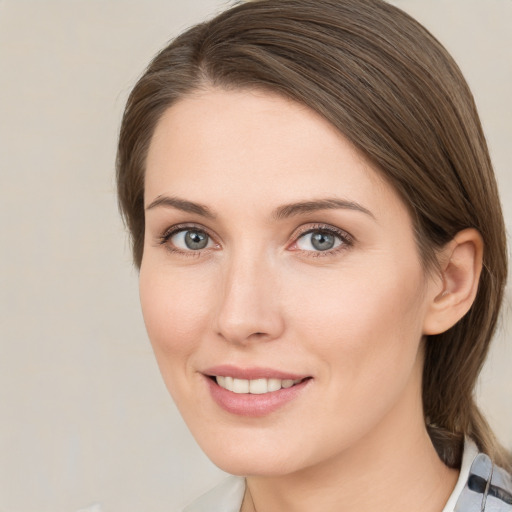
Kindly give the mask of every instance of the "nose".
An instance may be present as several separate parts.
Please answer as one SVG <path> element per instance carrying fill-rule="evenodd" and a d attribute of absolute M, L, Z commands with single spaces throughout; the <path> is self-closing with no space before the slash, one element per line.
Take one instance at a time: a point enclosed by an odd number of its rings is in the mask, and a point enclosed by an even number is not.
<path fill-rule="evenodd" d="M 216 319 L 216 331 L 222 338 L 231 343 L 244 345 L 257 341 L 270 341 L 280 337 L 284 329 L 284 320 L 280 306 L 280 299 L 279 280 L 276 267 L 262 257 L 244 257 L 232 258 L 223 273 L 223 281 L 219 294 L 219 304 Z"/>

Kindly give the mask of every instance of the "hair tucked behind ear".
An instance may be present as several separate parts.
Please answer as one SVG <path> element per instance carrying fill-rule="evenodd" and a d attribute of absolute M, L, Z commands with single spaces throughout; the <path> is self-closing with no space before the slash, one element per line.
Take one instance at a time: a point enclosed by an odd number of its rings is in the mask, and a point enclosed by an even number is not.
<path fill-rule="evenodd" d="M 472 96 L 458 67 L 433 35 L 402 11 L 380 0 L 257 0 L 237 6 L 185 32 L 157 55 L 133 90 L 127 103 L 120 134 L 117 169 L 120 206 L 132 235 L 135 261 L 139 266 L 143 256 L 144 218 L 143 202 L 145 157 L 155 126 L 163 112 L 182 97 L 206 85 L 230 89 L 257 88 L 273 91 L 308 106 L 326 118 L 374 162 L 409 207 L 426 272 L 434 268 L 435 252 L 464 228 L 476 228 L 484 238 L 484 266 L 475 303 L 467 315 L 448 332 L 427 338 L 423 386 L 423 404 L 430 434 L 441 457 L 450 467 L 459 464 L 463 436 L 469 436 L 500 465 L 510 468 L 510 462 L 474 403 L 473 390 L 497 322 L 507 271 L 505 230 L 495 180 L 485 140 Z"/>

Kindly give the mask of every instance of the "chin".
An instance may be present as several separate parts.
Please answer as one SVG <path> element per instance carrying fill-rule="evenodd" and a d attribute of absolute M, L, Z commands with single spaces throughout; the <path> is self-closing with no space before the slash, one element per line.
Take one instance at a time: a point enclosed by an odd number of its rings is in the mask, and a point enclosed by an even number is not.
<path fill-rule="evenodd" d="M 213 463 L 222 470 L 230 474 L 240 476 L 250 476 L 273 477 L 288 475 L 314 465 L 321 460 L 322 450 L 309 451 L 300 438 L 292 440 L 282 436 L 272 436 L 269 431 L 260 433 L 254 432 L 249 436 L 238 436 L 234 433 L 215 436 L 205 439 L 198 436 L 196 439 L 204 452 Z M 222 438 L 227 442 L 218 442 Z"/>
<path fill-rule="evenodd" d="M 271 477 L 284 476 L 293 473 L 302 468 L 290 460 L 283 461 L 278 458 L 273 458 L 263 457 L 257 455 L 251 456 L 247 455 L 243 457 L 239 455 L 231 456 L 224 454 L 217 456 L 213 456 L 209 458 L 216 466 L 227 473 L 238 476 L 250 476 Z"/>

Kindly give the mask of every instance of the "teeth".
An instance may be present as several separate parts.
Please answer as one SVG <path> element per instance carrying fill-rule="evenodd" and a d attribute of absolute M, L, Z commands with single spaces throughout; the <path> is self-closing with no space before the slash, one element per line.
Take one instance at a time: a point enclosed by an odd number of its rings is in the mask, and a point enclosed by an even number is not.
<path fill-rule="evenodd" d="M 232 392 L 240 394 L 245 393 L 249 393 L 249 391 L 250 381 L 241 379 L 238 379 L 234 378 L 233 381 L 233 387 Z"/>
<path fill-rule="evenodd" d="M 277 379 L 268 379 L 267 382 L 267 386 L 268 392 L 276 391 L 280 389 L 281 389 L 281 380 Z"/>
<path fill-rule="evenodd" d="M 233 391 L 233 383 L 234 379 L 231 377 L 225 377 L 225 389 L 230 390 L 228 391 Z"/>
<path fill-rule="evenodd" d="M 262 394 L 279 390 L 283 388 L 289 388 L 296 384 L 300 383 L 301 379 L 294 380 L 288 379 L 277 379 L 273 378 L 267 379 L 264 378 L 251 380 L 239 379 L 227 376 L 217 376 L 216 381 L 219 386 L 223 388 L 238 394 Z"/>
<path fill-rule="evenodd" d="M 255 379 L 257 380 L 252 380 L 248 381 L 249 385 L 249 392 L 252 394 L 263 394 L 267 392 L 268 392 L 268 388 L 267 379 Z"/>

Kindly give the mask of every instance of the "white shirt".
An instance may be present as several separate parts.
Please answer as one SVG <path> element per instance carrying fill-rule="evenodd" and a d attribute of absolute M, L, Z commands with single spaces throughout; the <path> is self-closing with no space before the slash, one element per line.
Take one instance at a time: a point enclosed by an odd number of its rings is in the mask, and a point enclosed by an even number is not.
<path fill-rule="evenodd" d="M 217 486 L 205 494 L 200 497 L 191 504 L 184 508 L 182 512 L 239 512 L 243 499 L 245 491 L 245 478 L 232 476 L 226 479 Z M 471 465 L 478 453 L 476 445 L 470 440 L 466 440 L 464 450 L 460 473 L 457 483 L 442 512 L 454 512 L 456 503 L 465 486 L 469 476 Z"/>

